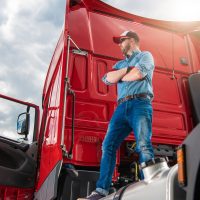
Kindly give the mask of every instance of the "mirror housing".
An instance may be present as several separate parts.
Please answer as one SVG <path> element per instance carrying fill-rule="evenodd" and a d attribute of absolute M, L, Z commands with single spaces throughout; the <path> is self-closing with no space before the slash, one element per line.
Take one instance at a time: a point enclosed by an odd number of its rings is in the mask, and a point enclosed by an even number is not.
<path fill-rule="evenodd" d="M 25 135 L 25 138 L 23 139 L 28 140 L 28 138 L 27 137 L 29 133 L 30 118 L 30 114 L 25 112 L 26 113 L 22 113 L 18 116 L 17 121 L 17 133 L 20 135 Z"/>

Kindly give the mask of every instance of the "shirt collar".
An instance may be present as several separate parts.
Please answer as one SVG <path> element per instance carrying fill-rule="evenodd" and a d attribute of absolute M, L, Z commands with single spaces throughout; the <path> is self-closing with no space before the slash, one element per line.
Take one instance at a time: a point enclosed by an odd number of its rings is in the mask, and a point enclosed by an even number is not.
<path fill-rule="evenodd" d="M 133 58 L 139 53 L 141 52 L 138 48 L 136 51 L 135 49 L 130 57 L 126 57 L 126 59 L 127 61 Z"/>

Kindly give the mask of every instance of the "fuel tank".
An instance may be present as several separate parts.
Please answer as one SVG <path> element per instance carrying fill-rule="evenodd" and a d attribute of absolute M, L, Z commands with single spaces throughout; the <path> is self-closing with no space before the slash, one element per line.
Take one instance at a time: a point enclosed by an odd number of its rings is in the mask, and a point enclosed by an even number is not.
<path fill-rule="evenodd" d="M 146 163 L 142 163 L 141 166 L 144 176 L 144 180 L 128 185 L 120 189 L 116 192 L 106 197 L 101 199 L 102 200 L 143 200 L 147 199 L 162 200 L 182 200 L 186 199 L 186 195 L 184 190 L 178 185 L 177 174 L 178 166 L 176 165 L 170 168 L 169 168 L 165 159 L 161 158 L 159 159 L 155 159 L 151 162 Z"/>

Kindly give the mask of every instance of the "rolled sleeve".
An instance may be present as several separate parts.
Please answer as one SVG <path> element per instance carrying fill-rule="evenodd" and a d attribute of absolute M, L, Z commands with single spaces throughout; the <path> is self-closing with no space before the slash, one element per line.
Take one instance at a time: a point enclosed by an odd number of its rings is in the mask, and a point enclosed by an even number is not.
<path fill-rule="evenodd" d="M 107 79 L 107 74 L 105 74 L 102 79 L 103 82 L 107 85 L 112 85 L 114 83 L 110 83 Z"/>
<path fill-rule="evenodd" d="M 117 70 L 120 69 L 121 66 L 124 61 L 122 60 L 123 61 L 118 61 L 112 68 L 113 70 Z M 103 82 L 107 85 L 113 85 L 114 83 L 109 82 L 107 79 L 107 74 L 105 74 L 102 79 Z"/>
<path fill-rule="evenodd" d="M 150 70 L 151 72 L 154 68 L 154 62 L 152 54 L 149 52 L 144 52 L 142 55 L 142 56 L 139 61 L 135 66 L 141 73 L 144 78 Z"/>

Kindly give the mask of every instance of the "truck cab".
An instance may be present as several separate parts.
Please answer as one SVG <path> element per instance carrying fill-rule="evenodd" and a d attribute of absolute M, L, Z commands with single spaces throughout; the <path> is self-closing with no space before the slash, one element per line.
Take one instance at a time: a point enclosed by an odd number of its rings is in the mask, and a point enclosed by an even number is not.
<path fill-rule="evenodd" d="M 107 86 L 101 80 L 104 74 L 110 70 L 115 63 L 123 58 L 118 46 L 112 42 L 113 35 L 117 35 L 125 30 L 134 30 L 141 36 L 141 51 L 149 50 L 153 55 L 155 60 L 155 68 L 153 80 L 153 87 L 155 96 L 152 103 L 154 112 L 153 119 L 153 136 L 152 140 L 156 157 L 168 157 L 170 167 L 176 163 L 176 149 L 190 133 L 198 122 L 197 117 L 199 112 L 194 108 L 200 106 L 191 99 L 192 90 L 189 83 L 189 77 L 200 70 L 200 57 L 199 22 L 171 22 L 144 18 L 113 7 L 99 0 L 66 0 L 66 6 L 65 21 L 49 67 L 44 85 L 42 99 L 42 114 L 40 123 L 38 106 L 0 94 L 1 99 L 25 106 L 15 116 L 16 120 L 12 121 L 15 128 L 11 131 L 5 125 L 4 116 L 2 116 L 0 139 L 0 199 L 16 199 L 20 200 L 29 199 L 41 200 L 64 199 L 74 200 L 87 195 L 95 188 L 95 184 L 98 178 L 101 155 L 101 146 L 112 114 L 117 105 L 116 100 L 117 89 L 115 85 Z M 111 192 L 139 181 L 137 155 L 134 151 L 134 137 L 131 133 L 123 143 L 117 153 L 117 158 Z M 3 114 L 10 106 L 2 106 Z M 199 84 L 195 83 L 195 88 Z"/>

